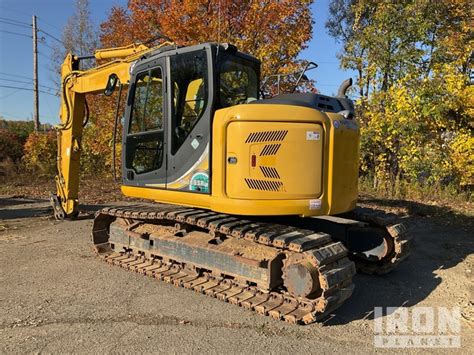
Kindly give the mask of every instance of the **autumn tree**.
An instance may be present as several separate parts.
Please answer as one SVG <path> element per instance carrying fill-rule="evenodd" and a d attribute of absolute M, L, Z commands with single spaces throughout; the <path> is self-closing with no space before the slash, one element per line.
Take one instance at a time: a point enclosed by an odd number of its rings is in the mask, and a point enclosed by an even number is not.
<path fill-rule="evenodd" d="M 340 53 L 341 67 L 358 71 L 358 109 L 362 127 L 362 173 L 372 179 L 376 187 L 385 190 L 392 188 L 401 181 L 428 186 L 444 186 L 448 184 L 467 187 L 474 184 L 474 169 L 472 158 L 474 148 L 472 136 L 473 99 L 474 93 L 469 78 L 473 45 L 470 23 L 470 2 L 466 0 L 454 0 L 398 2 L 386 0 L 332 0 L 330 6 L 330 18 L 326 25 L 329 33 L 343 45 Z"/>
<path fill-rule="evenodd" d="M 329 34 L 335 38 L 338 42 L 342 44 L 342 50 L 338 55 L 343 69 L 351 69 L 357 72 L 357 77 L 356 84 L 359 88 L 358 93 L 360 98 L 367 97 L 371 78 L 374 74 L 369 72 L 369 66 L 368 59 L 366 55 L 368 50 L 367 44 L 359 40 L 361 26 L 355 26 L 355 12 L 352 7 L 355 6 L 356 0 L 332 0 L 329 6 L 329 11 L 330 15 L 326 23 L 326 27 Z M 359 14 L 357 21 L 362 23 L 370 21 L 370 7 L 365 14 Z"/>
<path fill-rule="evenodd" d="M 56 133 L 53 131 L 47 131 L 45 132 L 34 132 L 29 135 L 24 145 L 24 154 L 22 158 L 25 168 L 32 173 L 49 176 L 53 176 L 57 173 L 56 164 L 57 150 Z"/>
<path fill-rule="evenodd" d="M 109 171 L 112 164 L 111 157 L 113 114 L 114 103 L 113 98 L 107 98 L 102 95 L 86 95 L 86 98 L 89 110 L 89 121 L 84 130 L 82 140 L 81 169 L 81 174 L 85 176 L 92 176 L 104 175 Z M 65 57 L 69 53 L 79 56 L 84 56 L 93 54 L 96 49 L 100 47 L 98 35 L 98 31 L 91 18 L 89 7 L 89 0 L 76 0 L 73 14 L 69 17 L 61 35 L 62 45 L 56 48 L 54 54 L 54 61 L 57 83 L 60 88 L 60 69 Z M 93 60 L 81 60 L 81 69 L 86 70 L 98 64 Z M 32 141 L 38 138 L 32 137 Z"/>
<path fill-rule="evenodd" d="M 0 162 L 1 162 L 7 159 L 11 159 L 13 161 L 17 161 L 21 158 L 22 154 L 22 143 L 20 138 L 18 135 L 11 131 L 0 127 Z"/>
<path fill-rule="evenodd" d="M 256 1 L 246 0 L 242 1 L 222 0 L 129 0 L 127 8 L 114 7 L 107 21 L 101 25 L 101 43 L 106 46 L 118 46 L 140 41 L 145 42 L 162 34 L 170 38 L 178 45 L 191 45 L 204 42 L 228 42 L 234 44 L 241 50 L 257 57 L 262 61 L 262 72 L 263 76 L 278 72 L 291 71 L 298 67 L 296 62 L 297 56 L 311 38 L 312 22 L 310 8 L 311 0 L 290 0 L 280 1 L 268 0 Z"/>
<path fill-rule="evenodd" d="M 101 47 L 114 47 L 140 42 L 152 45 L 154 39 L 162 35 L 169 37 L 178 45 L 190 45 L 208 41 L 230 42 L 238 46 L 240 50 L 250 52 L 263 61 L 263 74 L 286 71 L 290 72 L 298 68 L 297 56 L 311 37 L 312 21 L 309 7 L 311 0 L 299 1 L 294 0 L 280 1 L 246 1 L 236 2 L 228 0 L 214 1 L 197 0 L 193 1 L 131 0 L 126 8 L 120 7 L 112 8 L 109 19 L 101 25 Z M 109 99 L 101 96 L 88 97 L 90 112 L 90 120 L 84 131 L 83 143 L 82 172 L 87 175 L 93 174 L 110 173 L 113 162 L 111 158 L 114 106 L 115 95 Z M 120 164 L 120 142 L 116 142 L 117 158 L 116 165 Z"/>

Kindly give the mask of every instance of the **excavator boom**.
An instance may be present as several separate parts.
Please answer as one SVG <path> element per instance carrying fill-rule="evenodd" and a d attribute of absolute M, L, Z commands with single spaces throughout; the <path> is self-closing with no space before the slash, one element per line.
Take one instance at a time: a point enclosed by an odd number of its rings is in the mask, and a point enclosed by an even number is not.
<path fill-rule="evenodd" d="M 58 137 L 58 147 L 57 168 L 58 172 L 55 178 L 56 186 L 56 193 L 51 197 L 56 217 L 60 219 L 77 216 L 78 210 L 78 198 L 80 159 L 82 144 L 82 134 L 88 113 L 85 94 L 102 94 L 111 80 L 116 80 L 114 85 L 118 82 L 124 87 L 128 86 L 130 78 L 130 67 L 137 59 L 158 49 L 173 44 L 166 42 L 154 48 L 149 48 L 144 45 L 131 44 L 130 46 L 97 50 L 93 56 L 98 60 L 115 59 L 91 69 L 82 71 L 78 69 L 81 58 L 68 53 L 61 67 L 62 86 L 61 91 L 60 123 L 57 127 Z"/>

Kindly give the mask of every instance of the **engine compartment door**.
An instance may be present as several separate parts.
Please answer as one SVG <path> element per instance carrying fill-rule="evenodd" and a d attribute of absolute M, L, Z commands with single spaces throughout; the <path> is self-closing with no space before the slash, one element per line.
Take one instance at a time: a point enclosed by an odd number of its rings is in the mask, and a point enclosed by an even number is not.
<path fill-rule="evenodd" d="M 322 125 L 315 123 L 281 122 L 233 122 L 229 124 L 227 129 L 226 158 L 226 193 L 230 198 L 243 199 L 300 199 L 317 198 L 322 194 L 324 133 Z"/>

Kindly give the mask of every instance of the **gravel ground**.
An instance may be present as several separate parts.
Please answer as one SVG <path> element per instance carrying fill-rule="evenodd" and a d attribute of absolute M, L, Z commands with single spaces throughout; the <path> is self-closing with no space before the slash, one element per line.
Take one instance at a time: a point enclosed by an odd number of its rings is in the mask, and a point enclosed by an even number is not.
<path fill-rule="evenodd" d="M 0 352 L 91 353 L 115 352 L 220 353 L 286 353 L 373 352 L 386 350 L 374 348 L 374 332 L 373 309 L 377 306 L 412 306 L 460 307 L 463 315 L 461 322 L 461 349 L 454 350 L 465 354 L 474 349 L 472 293 L 473 289 L 472 275 L 474 242 L 472 231 L 425 217 L 414 217 L 409 220 L 417 239 L 411 257 L 392 273 L 382 277 L 357 275 L 354 280 L 356 291 L 348 301 L 324 322 L 305 326 L 295 326 L 273 320 L 220 301 L 144 277 L 103 263 L 94 256 L 89 239 L 92 220 L 88 218 L 75 221 L 58 222 L 51 220 L 48 201 L 0 197 Z M 410 349 L 414 352 L 428 351 L 423 349 Z"/>

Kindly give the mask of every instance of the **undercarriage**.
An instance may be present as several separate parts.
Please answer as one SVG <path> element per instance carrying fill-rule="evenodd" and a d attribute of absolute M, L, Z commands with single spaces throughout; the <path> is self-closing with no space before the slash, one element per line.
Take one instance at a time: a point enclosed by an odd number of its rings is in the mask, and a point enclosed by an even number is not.
<path fill-rule="evenodd" d="M 358 222 L 345 218 L 333 219 L 281 219 L 276 223 L 179 206 L 149 205 L 104 208 L 96 214 L 92 235 L 95 248 L 100 257 L 109 263 L 252 310 L 260 314 L 298 324 L 308 324 L 322 319 L 341 305 L 353 292 L 352 276 L 356 274 L 356 266 L 360 271 L 370 273 L 386 273 L 408 254 L 409 241 L 402 224 L 389 224 L 393 216 L 383 215 L 379 212 L 364 211 L 365 222 Z M 366 244 L 369 253 L 363 251 L 355 241 L 364 235 L 364 227 L 366 233 L 377 231 L 369 244 L 380 244 L 374 248 Z M 298 220 L 309 227 L 298 226 Z M 327 234 L 330 228 L 336 233 Z M 353 248 L 348 250 L 343 242 Z"/>

